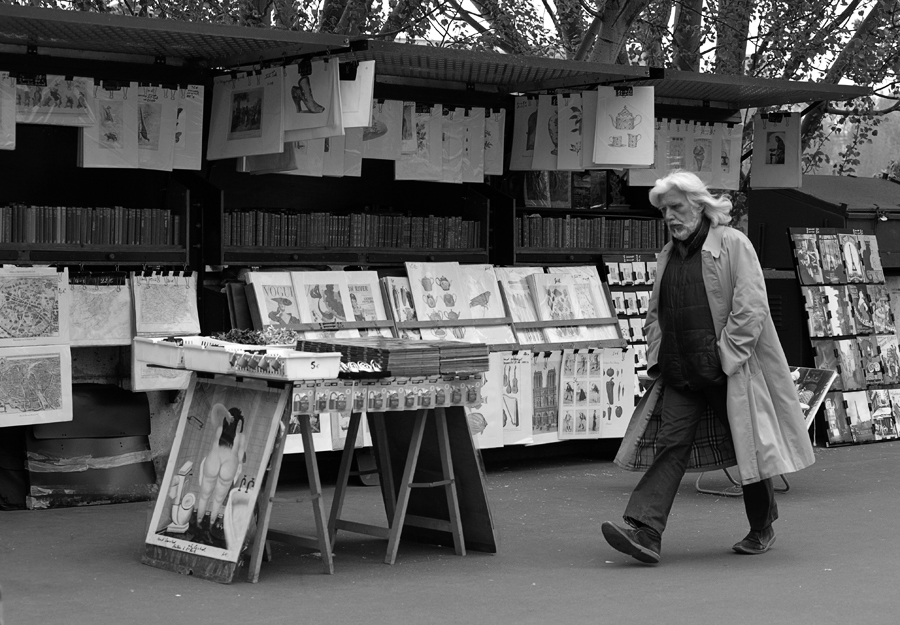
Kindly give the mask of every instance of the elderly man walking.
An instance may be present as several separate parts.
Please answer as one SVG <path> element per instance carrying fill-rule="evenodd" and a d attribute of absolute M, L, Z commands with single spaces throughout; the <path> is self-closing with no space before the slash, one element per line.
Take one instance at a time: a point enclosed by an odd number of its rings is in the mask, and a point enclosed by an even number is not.
<path fill-rule="evenodd" d="M 645 331 L 648 341 L 648 375 L 655 380 L 634 411 L 615 462 L 626 469 L 645 471 L 624 510 L 625 527 L 609 522 L 602 523 L 603 536 L 612 547 L 645 563 L 659 563 L 662 537 L 676 493 L 686 470 L 738 466 L 750 532 L 732 548 L 740 554 L 764 554 L 776 540 L 772 524 L 778 517 L 772 478 L 810 466 L 815 459 L 790 371 L 770 315 L 762 270 L 752 245 L 744 234 L 729 227 L 731 203 L 726 197 L 713 197 L 699 178 L 689 172 L 674 172 L 656 182 L 649 194 L 650 202 L 661 211 L 673 240 L 658 255 L 658 276 L 649 303 Z"/>

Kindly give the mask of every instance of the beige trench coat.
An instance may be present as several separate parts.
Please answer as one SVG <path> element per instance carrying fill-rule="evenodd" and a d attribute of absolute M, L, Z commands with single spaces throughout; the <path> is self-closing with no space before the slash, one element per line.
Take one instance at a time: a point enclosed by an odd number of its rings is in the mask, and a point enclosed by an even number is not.
<path fill-rule="evenodd" d="M 734 449 L 716 450 L 707 455 L 692 454 L 693 470 L 738 464 L 741 483 L 746 484 L 800 470 L 814 463 L 814 454 L 788 364 L 771 318 L 761 266 L 749 239 L 739 231 L 726 226 L 711 227 L 702 249 L 702 272 L 716 333 L 722 366 L 728 377 L 727 388 L 728 417 Z M 653 442 L 647 440 L 648 424 L 655 410 L 664 384 L 657 379 L 634 411 L 616 459 L 618 465 L 631 470 L 645 470 L 652 459 Z M 672 250 L 670 243 L 662 249 L 658 259 L 657 279 L 650 298 L 645 328 L 648 344 L 648 372 L 651 377 L 658 377 L 657 359 L 661 336 L 658 324 L 658 300 L 660 283 Z"/>

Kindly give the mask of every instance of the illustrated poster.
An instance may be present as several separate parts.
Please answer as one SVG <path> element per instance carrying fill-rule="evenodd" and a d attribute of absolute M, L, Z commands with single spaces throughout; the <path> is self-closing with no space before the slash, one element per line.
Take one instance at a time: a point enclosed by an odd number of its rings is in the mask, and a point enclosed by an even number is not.
<path fill-rule="evenodd" d="M 284 115 L 282 98 L 284 85 L 283 68 L 273 67 L 257 73 L 253 72 L 233 78 L 228 75 L 216 77 L 214 83 L 210 126 L 207 149 L 207 159 L 211 160 L 281 152 L 284 145 Z"/>
<path fill-rule="evenodd" d="M 287 390 L 270 388 L 262 381 L 236 382 L 233 378 L 222 376 L 212 379 L 193 379 L 187 391 L 167 466 L 145 540 L 149 550 L 156 547 L 179 553 L 236 563 L 251 539 L 256 505 L 288 394 Z"/>
<path fill-rule="evenodd" d="M 602 86 L 597 89 L 598 94 L 593 159 L 595 163 L 611 166 L 651 166 L 654 161 L 654 140 L 655 120 L 654 87 L 606 87 Z"/>
<path fill-rule="evenodd" d="M 69 289 L 71 294 L 70 315 L 70 341 L 72 346 L 103 345 L 131 345 L 135 333 L 133 319 L 133 302 L 130 280 L 122 284 L 111 285 L 101 284 L 72 284 Z"/>
<path fill-rule="evenodd" d="M 819 247 L 817 247 L 817 234 L 800 231 L 791 233 L 794 256 L 796 260 L 797 272 L 801 285 L 819 285 L 824 283 L 823 270 L 820 258 Z M 840 257 L 840 253 L 837 247 L 835 238 L 835 249 L 838 253 L 838 260 Z"/>
<path fill-rule="evenodd" d="M 248 296 L 251 315 L 255 329 L 262 330 L 269 326 L 284 327 L 290 324 L 297 324 L 301 323 L 298 301 L 289 272 L 248 272 L 245 278 L 248 288 Z"/>
<path fill-rule="evenodd" d="M 415 180 L 438 181 L 442 180 L 442 105 L 417 105 L 413 102 L 405 102 L 401 139 L 401 156 L 395 163 L 395 178 L 399 180 Z"/>
<path fill-rule="evenodd" d="M 139 90 L 136 83 L 112 89 L 102 88 L 97 91 L 96 104 L 98 113 L 96 123 L 88 127 L 82 127 L 79 131 L 79 166 L 86 167 L 128 168 L 135 169 L 139 167 L 138 97 Z"/>
<path fill-rule="evenodd" d="M 174 160 L 176 116 L 177 112 L 176 91 L 155 86 L 147 86 L 138 88 L 137 142 L 138 146 L 138 168 L 172 172 Z"/>
<path fill-rule="evenodd" d="M 529 444 L 533 442 L 533 427 L 532 354 L 504 352 L 502 385 L 503 437 L 505 445 Z"/>
<path fill-rule="evenodd" d="M 502 284 L 510 310 L 510 314 L 515 322 L 530 322 L 539 321 L 527 279 L 529 275 L 543 273 L 543 269 L 539 267 L 496 267 L 495 272 Z M 536 344 L 545 342 L 544 332 L 539 329 L 522 329 L 517 328 L 516 332 L 519 344 Z"/>
<path fill-rule="evenodd" d="M 533 357 L 532 374 L 533 411 L 532 424 L 532 444 L 538 444 L 551 443 L 559 440 L 560 390 L 561 373 L 563 357 L 560 351 L 535 353 Z"/>
<path fill-rule="evenodd" d="M 175 123 L 173 169 L 190 170 L 197 170 L 201 169 L 202 153 L 204 100 L 204 85 L 189 84 L 184 88 L 179 88 L 176 92 L 176 118 Z"/>
<path fill-rule="evenodd" d="M 532 165 L 532 170 L 547 171 L 554 171 L 558 170 L 559 148 L 559 119 L 558 96 L 543 94 L 538 96 L 538 114 L 536 120 L 536 127 Z"/>
<path fill-rule="evenodd" d="M 604 393 L 608 378 L 605 374 L 603 365 L 602 350 L 563 350 L 562 373 L 559 392 L 559 439 L 592 439 L 601 437 L 601 425 L 607 417 L 611 420 L 609 399 Z"/>
<path fill-rule="evenodd" d="M 635 373 L 632 354 L 620 348 L 603 348 L 602 353 L 602 377 L 603 383 L 601 390 L 603 407 L 601 425 L 601 438 L 622 438 L 635 406 Z"/>
<path fill-rule="evenodd" d="M 16 123 L 76 126 L 92 126 L 96 121 L 96 115 L 94 97 L 94 79 L 87 77 L 73 77 L 46 74 L 28 77 L 20 76 L 16 83 Z"/>
<path fill-rule="evenodd" d="M 416 263 L 406 262 L 406 267 L 416 311 L 419 319 L 437 321 L 445 320 L 452 321 L 471 318 L 466 290 L 459 272 L 459 264 L 454 262 Z M 436 327 L 421 329 L 422 338 L 426 340 L 466 340 L 467 334 L 472 329 L 465 327 Z"/>
<path fill-rule="evenodd" d="M 538 101 L 537 97 L 529 96 L 516 96 L 515 104 L 512 145 L 509 163 L 509 167 L 511 171 L 521 170 L 528 171 L 532 170 L 536 136 L 537 131 Z"/>
<path fill-rule="evenodd" d="M 345 271 L 312 272 L 294 271 L 290 275 L 298 300 L 301 322 L 323 324 L 344 322 L 353 319 L 353 311 Z M 308 339 L 325 338 L 331 336 L 338 338 L 359 338 L 359 331 L 355 329 L 333 331 L 305 331 L 304 336 Z"/>
<path fill-rule="evenodd" d="M 337 135 L 343 132 L 341 103 L 337 61 L 329 59 L 311 61 L 307 59 L 295 64 L 290 64 L 284 70 L 283 108 L 284 114 L 284 141 L 307 141 Z"/>
<path fill-rule="evenodd" d="M 856 443 L 875 441 L 875 432 L 869 407 L 867 393 L 863 390 L 851 392 L 845 392 L 843 395 L 847 416 L 849 420 L 852 436 Z"/>
<path fill-rule="evenodd" d="M 575 320 L 582 317 L 579 305 L 574 282 L 571 276 L 564 274 L 533 274 L 527 278 L 538 316 L 543 321 L 562 323 L 568 320 Z M 548 342 L 554 343 L 586 340 L 586 327 L 573 324 L 545 328 L 544 332 Z"/>
<path fill-rule="evenodd" d="M 843 400 L 843 393 L 839 392 L 831 392 L 826 395 L 823 405 L 827 431 L 828 443 L 832 445 L 839 444 L 848 444 L 854 442 L 849 420 Z"/>
<path fill-rule="evenodd" d="M 485 156 L 484 151 L 485 137 L 485 110 L 481 108 L 464 109 L 464 146 L 462 160 L 462 182 L 475 183 L 484 183 L 484 176 Z"/>
<path fill-rule="evenodd" d="M 377 271 L 351 271 L 345 273 L 353 317 L 353 321 L 384 321 L 388 319 L 385 308 L 381 289 L 379 285 Z M 359 329 L 360 336 L 378 336 L 391 337 L 392 333 L 389 328 L 376 329 Z"/>
<path fill-rule="evenodd" d="M 757 113 L 752 120 L 754 125 L 751 188 L 800 188 L 802 184 L 800 131 L 801 117 L 799 113 L 779 113 L 761 114 Z"/>
<path fill-rule="evenodd" d="M 342 122 L 345 129 L 350 128 L 365 127 L 371 125 L 372 105 L 375 71 L 375 61 L 362 61 L 355 64 L 355 78 L 345 77 L 339 71 L 340 84 L 339 84 L 342 113 Z"/>
<path fill-rule="evenodd" d="M 502 447 L 504 443 L 503 402 L 503 394 L 502 377 L 504 369 L 504 352 L 491 352 L 489 356 L 489 370 L 484 374 L 479 403 L 475 405 L 465 407 L 466 414 L 470 429 L 477 448 L 484 449 Z"/>
<path fill-rule="evenodd" d="M 474 264 L 472 265 L 459 265 L 458 270 L 465 289 L 465 298 L 468 302 L 470 318 L 475 319 L 483 319 L 502 318 L 506 316 L 500 294 L 496 275 L 493 266 L 488 264 Z M 489 344 L 514 343 L 515 338 L 510 325 L 493 325 L 489 326 L 472 326 L 467 333 L 466 341 Z"/>
<path fill-rule="evenodd" d="M 484 145 L 484 175 L 503 175 L 504 167 L 504 152 L 506 113 L 505 108 L 487 109 L 485 120 Z"/>
<path fill-rule="evenodd" d="M 362 136 L 362 159 L 399 160 L 401 152 L 401 141 L 403 102 L 395 100 L 373 100 L 372 107 L 372 125 L 364 128 Z"/>
<path fill-rule="evenodd" d="M 574 93 L 558 96 L 558 154 L 557 169 L 565 171 L 577 171 L 582 170 L 581 162 L 582 140 L 582 125 L 583 117 L 581 93 Z"/>
<path fill-rule="evenodd" d="M 837 235 L 832 232 L 820 232 L 818 239 L 818 246 L 820 253 L 820 259 L 822 270 L 822 278 L 825 283 L 834 284 L 846 284 L 847 278 L 843 264 L 843 257 L 840 244 Z"/>
<path fill-rule="evenodd" d="M 9 71 L 0 71 L 0 149 L 5 150 L 14 150 L 16 145 L 16 106 L 17 100 L 16 79 L 10 75 Z"/>

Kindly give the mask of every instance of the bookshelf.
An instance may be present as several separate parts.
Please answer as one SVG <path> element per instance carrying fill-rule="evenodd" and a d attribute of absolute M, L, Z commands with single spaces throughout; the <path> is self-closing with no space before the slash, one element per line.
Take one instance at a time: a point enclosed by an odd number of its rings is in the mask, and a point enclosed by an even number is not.
<path fill-rule="evenodd" d="M 393 180 L 393 162 L 365 160 L 361 177 L 336 179 L 267 174 L 255 175 L 236 172 L 233 160 L 213 163 L 204 194 L 203 230 L 204 234 L 204 262 L 209 265 L 292 266 L 315 264 L 398 265 L 408 261 L 488 263 L 490 200 L 479 192 L 483 185 L 455 185 Z"/>
<path fill-rule="evenodd" d="M 65 265 L 158 266 L 182 267 L 189 265 L 191 202 L 191 193 L 183 173 L 140 170 L 78 168 L 76 164 L 78 129 L 73 127 L 17 124 L 17 150 L 0 152 L 0 166 L 5 173 L 0 188 L 0 258 L 3 262 Z"/>

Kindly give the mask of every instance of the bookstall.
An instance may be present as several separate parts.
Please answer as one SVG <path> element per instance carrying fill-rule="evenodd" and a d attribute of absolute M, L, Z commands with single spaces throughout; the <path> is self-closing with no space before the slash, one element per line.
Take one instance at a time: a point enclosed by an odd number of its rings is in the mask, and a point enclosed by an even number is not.
<path fill-rule="evenodd" d="M 79 429 L 67 393 L 74 383 L 118 385 L 148 395 L 160 466 L 172 465 L 170 432 L 198 387 L 185 369 L 149 366 L 145 351 L 171 335 L 181 337 L 185 354 L 231 341 L 294 346 L 300 341 L 402 337 L 491 348 L 476 404 L 448 408 L 435 436 L 446 426 L 451 443 L 462 410 L 477 449 L 621 436 L 640 388 L 635 371 L 645 364 L 641 324 L 645 295 L 652 287 L 654 253 L 666 240 L 660 221 L 646 199 L 647 186 L 670 169 L 689 168 L 720 189 L 736 188 L 741 159 L 741 110 L 864 96 L 863 87 L 779 81 L 446 49 L 329 35 L 195 24 L 3 5 L 0 9 L 0 118 L 17 120 L 2 127 L 0 161 L 7 175 L 0 196 L 0 256 L 8 263 L 3 284 L 32 283 L 59 315 L 50 340 L 13 336 L 0 349 L 57 362 L 49 379 L 61 401 L 35 411 L 24 404 L 15 419 L 0 416 L 0 425 L 27 428 L 43 421 L 72 421 L 71 437 Z M 328 407 L 294 410 L 278 453 L 344 450 L 375 444 L 382 419 Z M 761 126 L 788 139 L 796 125 L 793 115 L 768 114 Z M 272 446 L 283 406 L 276 400 L 263 446 Z M 105 500 L 86 488 L 78 503 L 128 499 L 128 486 Z M 400 428 L 415 439 L 431 429 L 422 416 Z M 385 492 L 388 515 L 400 513 L 404 494 Z M 330 538 L 341 526 L 339 504 L 332 514 Z M 383 449 L 373 452 L 383 471 L 388 462 Z M 183 465 L 182 485 L 198 473 Z M 241 393 L 212 386 L 202 393 Z"/>

